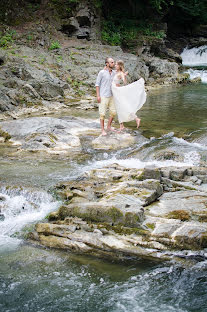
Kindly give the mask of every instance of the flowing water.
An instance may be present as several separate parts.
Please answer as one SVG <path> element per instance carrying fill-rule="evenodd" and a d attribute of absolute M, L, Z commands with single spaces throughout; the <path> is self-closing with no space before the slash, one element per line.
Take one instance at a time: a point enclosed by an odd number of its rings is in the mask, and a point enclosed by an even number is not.
<path fill-rule="evenodd" d="M 193 68 L 194 69 L 190 68 L 186 71 L 190 75 L 190 79 L 200 78 L 202 82 L 203 83 L 207 83 L 207 46 L 202 46 L 200 47 L 195 47 L 191 49 L 189 49 L 185 48 L 181 55 L 182 59 L 182 63 L 184 66 L 191 67 L 195 67 Z"/>
<path fill-rule="evenodd" d="M 169 88 L 151 93 L 146 103 L 139 114 L 142 120 L 140 132 L 150 140 L 144 143 L 139 142 L 132 147 L 113 152 L 101 151 L 95 153 L 89 143 L 92 137 L 85 138 L 84 145 L 84 157 L 77 160 L 71 160 L 67 158 L 47 160 L 26 155 L 24 159 L 7 156 L 8 148 L 0 150 L 1 183 L 0 188 L 0 312 L 40 312 L 91 311 L 116 312 L 120 311 L 175 312 L 184 312 L 188 311 L 201 312 L 207 311 L 207 262 L 199 258 L 189 263 L 159 263 L 130 258 L 119 262 L 113 262 L 106 260 L 72 254 L 68 252 L 44 249 L 27 244 L 23 237 L 33 228 L 34 223 L 45 218 L 49 212 L 57 209 L 61 203 L 55 200 L 49 190 L 60 181 L 65 180 L 75 179 L 85 171 L 115 162 L 131 167 L 142 168 L 148 165 L 160 166 L 207 165 L 207 93 L 205 84 L 197 84 Z M 126 125 L 131 133 L 136 136 L 137 131 L 133 122 Z M 87 117 L 96 118 L 98 112 L 87 112 Z M 70 114 L 77 115 L 75 110 Z"/>

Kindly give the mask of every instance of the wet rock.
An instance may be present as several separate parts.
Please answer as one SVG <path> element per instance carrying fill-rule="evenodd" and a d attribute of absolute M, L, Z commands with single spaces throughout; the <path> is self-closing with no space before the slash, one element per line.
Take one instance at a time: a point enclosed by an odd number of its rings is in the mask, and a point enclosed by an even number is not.
<path fill-rule="evenodd" d="M 36 225 L 36 231 L 41 234 L 54 234 L 58 236 L 63 236 L 68 237 L 66 236 L 70 233 L 74 233 L 76 230 L 76 225 L 62 225 L 54 224 L 44 223 L 40 223 Z"/>
<path fill-rule="evenodd" d="M 187 169 L 186 169 L 179 168 L 175 170 L 171 170 L 170 175 L 170 179 L 177 181 L 182 181 L 187 173 Z"/>
<path fill-rule="evenodd" d="M 93 133 L 97 131 L 97 123 L 92 122 L 74 118 L 66 120 L 61 119 L 57 118 L 43 117 L 36 117 L 34 118 L 21 119 L 15 120 L 5 121 L 0 124 L 2 130 L 10 136 L 10 141 L 13 145 L 17 144 L 22 146 L 19 152 L 24 150 L 31 151 L 43 151 L 52 154 L 58 154 L 69 153 L 75 151 L 80 152 L 82 148 L 80 141 L 79 136 L 83 134 Z"/>
<path fill-rule="evenodd" d="M 207 246 L 207 225 L 205 224 L 201 225 L 200 223 L 190 222 L 192 223 L 186 223 L 184 224 L 175 231 L 172 235 L 173 240 L 178 244 L 185 248 L 190 248 L 194 247 L 197 248 L 201 247 L 206 248 Z"/>
<path fill-rule="evenodd" d="M 162 219 L 164 220 L 160 220 L 156 223 L 155 228 L 152 232 L 151 234 L 152 236 L 170 238 L 173 233 L 180 227 L 181 223 L 181 221 L 177 220 L 170 220 Z"/>
<path fill-rule="evenodd" d="M 100 136 L 92 141 L 92 145 L 95 149 L 100 150 L 110 150 L 124 148 L 133 145 L 136 141 L 135 137 L 128 133 L 110 133 L 109 135 L 105 136 Z M 140 143 L 145 141 L 145 142 L 149 141 L 147 139 L 140 135 L 139 135 L 138 139 Z"/>
<path fill-rule="evenodd" d="M 207 193 L 201 186 L 195 185 L 196 177 L 192 173 L 205 173 L 205 168 L 184 168 L 180 169 L 172 167 L 168 168 L 167 174 L 163 168 L 157 172 L 156 168 L 138 169 L 128 168 L 115 163 L 104 168 L 96 169 L 87 172 L 77 181 L 62 182 L 57 185 L 56 192 L 61 195 L 64 203 L 56 213 L 52 213 L 50 217 L 53 223 L 41 223 L 36 226 L 36 232 L 33 239 L 46 246 L 72 250 L 83 253 L 88 253 L 101 256 L 108 254 L 115 258 L 119 255 L 127 255 L 152 259 L 160 259 L 165 260 L 174 257 L 183 257 L 185 253 L 182 249 L 191 250 L 200 250 L 207 247 Z M 169 179 L 169 177 L 173 177 L 182 181 Z M 194 181 L 185 181 L 191 179 L 195 177 Z M 155 179 L 148 179 L 153 175 Z M 168 186 L 167 193 L 164 186 Z"/>
<path fill-rule="evenodd" d="M 152 166 L 147 166 L 149 167 L 145 167 L 140 178 L 140 179 L 144 180 L 147 179 L 151 179 L 160 180 L 161 178 L 161 173 L 159 169 Z"/>
<path fill-rule="evenodd" d="M 1 195 L 0 196 L 0 202 L 6 201 L 7 199 L 5 196 Z"/>
<path fill-rule="evenodd" d="M 4 221 L 5 217 L 5 215 L 0 213 L 0 221 Z"/>
<path fill-rule="evenodd" d="M 67 206 L 62 206 L 59 210 L 59 216 L 63 219 L 66 217 L 78 217 L 83 219 L 83 220 L 95 222 L 100 222 L 104 223 L 105 222 L 109 224 L 116 225 L 121 224 L 125 226 L 137 227 L 140 223 L 144 216 L 142 207 L 140 207 L 140 202 L 136 203 L 135 200 L 132 205 L 127 205 L 127 200 L 126 203 L 121 204 L 116 202 L 108 203 L 110 202 L 86 203 L 82 203 L 70 204 Z"/>
<path fill-rule="evenodd" d="M 152 204 L 154 205 L 148 206 L 147 214 L 159 217 L 173 217 L 170 213 L 174 212 L 176 216 L 176 211 L 185 212 L 192 216 L 196 217 L 197 216 L 204 211 L 206 211 L 206 205 L 207 195 L 205 192 L 193 191 L 194 190 L 188 191 L 185 190 L 183 191 L 165 193 L 159 198 L 159 202 Z M 178 213 L 177 215 L 177 219 L 182 218 L 182 213 L 180 218 Z"/>

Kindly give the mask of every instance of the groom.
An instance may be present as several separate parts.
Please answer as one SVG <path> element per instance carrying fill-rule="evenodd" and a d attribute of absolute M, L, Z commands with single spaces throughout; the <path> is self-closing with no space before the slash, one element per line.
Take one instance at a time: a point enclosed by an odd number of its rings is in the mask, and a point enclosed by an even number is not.
<path fill-rule="evenodd" d="M 102 134 L 103 136 L 107 135 L 106 131 L 104 129 L 104 121 L 106 113 L 107 108 L 109 108 L 109 118 L 107 128 L 108 131 L 112 130 L 111 126 L 113 119 L 116 114 L 115 104 L 114 104 L 111 87 L 113 79 L 115 75 L 115 71 L 113 70 L 114 66 L 114 61 L 111 57 L 107 57 L 105 61 L 105 65 L 104 69 L 99 72 L 96 81 L 96 88 L 97 100 L 99 104 L 99 108 L 100 122 Z"/>

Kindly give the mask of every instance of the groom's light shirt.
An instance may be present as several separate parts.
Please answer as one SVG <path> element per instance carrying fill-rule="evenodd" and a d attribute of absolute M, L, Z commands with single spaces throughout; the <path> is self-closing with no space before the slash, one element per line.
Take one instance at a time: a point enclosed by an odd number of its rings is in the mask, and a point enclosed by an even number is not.
<path fill-rule="evenodd" d="M 115 75 L 115 71 L 112 70 L 111 74 L 109 71 L 110 70 L 104 69 L 99 72 L 99 73 L 96 80 L 96 86 L 100 87 L 99 88 L 100 93 L 100 97 L 111 97 L 112 95 L 112 91 L 111 86 L 112 88 L 112 82 Z"/>

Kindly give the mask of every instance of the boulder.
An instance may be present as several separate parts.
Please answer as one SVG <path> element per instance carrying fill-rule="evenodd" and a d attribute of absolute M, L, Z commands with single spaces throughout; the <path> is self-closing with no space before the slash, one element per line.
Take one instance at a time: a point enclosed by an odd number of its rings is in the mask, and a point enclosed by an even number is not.
<path fill-rule="evenodd" d="M 148 67 L 149 65 L 150 76 L 155 77 L 168 77 L 177 78 L 178 76 L 178 64 L 174 62 L 170 62 L 166 60 L 161 60 L 163 59 L 152 57 L 154 58 L 149 59 L 147 63 Z"/>

